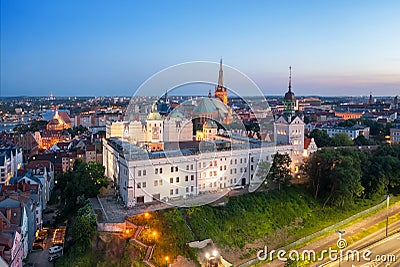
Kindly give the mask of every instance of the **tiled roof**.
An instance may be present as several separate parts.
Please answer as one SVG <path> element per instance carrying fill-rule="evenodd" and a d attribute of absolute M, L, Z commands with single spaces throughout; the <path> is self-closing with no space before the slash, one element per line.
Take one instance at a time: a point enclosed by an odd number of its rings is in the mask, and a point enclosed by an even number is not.
<path fill-rule="evenodd" d="M 65 122 L 63 123 L 71 123 L 71 120 L 67 112 L 58 112 L 59 117 Z"/>

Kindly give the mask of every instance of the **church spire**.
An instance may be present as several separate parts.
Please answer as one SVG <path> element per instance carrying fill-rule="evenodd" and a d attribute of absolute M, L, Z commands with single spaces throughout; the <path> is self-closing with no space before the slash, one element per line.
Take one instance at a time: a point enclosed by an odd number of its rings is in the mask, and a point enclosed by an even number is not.
<path fill-rule="evenodd" d="M 288 87 L 290 93 L 291 91 L 291 66 L 289 66 L 289 84 Z"/>
<path fill-rule="evenodd" d="M 221 56 L 220 63 L 220 67 L 219 71 L 218 84 L 219 87 L 223 87 L 223 73 L 222 62 L 222 58 Z"/>
<path fill-rule="evenodd" d="M 222 57 L 220 60 L 220 66 L 218 79 L 218 83 L 216 87 L 215 88 L 215 93 L 214 91 L 215 98 L 217 98 L 226 105 L 227 105 L 228 101 L 228 96 L 227 89 L 224 87 L 223 82 L 223 74 Z"/>

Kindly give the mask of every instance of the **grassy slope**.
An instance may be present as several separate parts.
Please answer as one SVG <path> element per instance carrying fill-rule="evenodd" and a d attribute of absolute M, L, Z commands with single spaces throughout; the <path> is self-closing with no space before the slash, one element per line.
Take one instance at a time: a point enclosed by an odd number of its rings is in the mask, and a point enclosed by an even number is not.
<path fill-rule="evenodd" d="M 151 214 L 150 218 L 144 218 L 144 214 L 128 218 L 135 223 L 148 226 L 139 239 L 148 244 L 156 243 L 152 260 L 157 266 L 165 264 L 165 255 L 172 259 L 179 255 L 195 259 L 195 250 L 187 248 L 186 243 L 197 239 L 202 240 L 210 237 L 220 247 L 228 247 L 245 248 L 242 258 L 252 257 L 257 249 L 245 249 L 246 244 L 254 242 L 266 236 L 276 241 L 275 245 L 280 246 L 317 231 L 342 220 L 379 202 L 377 201 L 359 200 L 357 204 L 346 208 L 332 208 L 326 207 L 323 211 L 321 203 L 315 201 L 309 193 L 304 189 L 293 186 L 280 191 L 274 190 L 267 192 L 259 192 L 230 198 L 227 206 L 217 207 L 205 206 L 189 208 L 183 210 L 173 209 L 158 211 Z M 104 266 L 111 263 L 106 254 L 99 257 L 98 251 L 87 251 L 83 258 L 77 257 L 76 262 L 85 261 L 90 265 L 77 264 L 73 266 Z M 134 262 L 142 266 L 137 260 L 141 257 L 132 257 L 124 253 L 124 259 L 112 264 L 116 266 L 127 266 Z M 186 226 L 183 213 L 185 213 L 193 233 Z M 158 232 L 156 240 L 150 235 L 154 231 Z M 55 266 L 72 266 L 60 263 Z M 278 234 L 283 235 L 283 238 L 277 238 Z"/>
<path fill-rule="evenodd" d="M 323 211 L 321 203 L 314 200 L 308 192 L 301 188 L 291 187 L 281 191 L 275 190 L 268 192 L 260 192 L 231 198 L 225 207 L 214 207 L 206 206 L 187 209 L 188 220 L 195 234 L 200 239 L 211 238 L 221 247 L 229 246 L 242 248 L 247 244 L 269 235 L 276 241 L 278 232 L 282 236 L 276 245 L 280 246 L 317 231 L 344 219 L 377 203 L 376 201 L 364 200 L 359 200 L 355 205 L 345 208 L 334 208 L 326 207 Z M 249 257 L 255 250 L 247 252 Z"/>

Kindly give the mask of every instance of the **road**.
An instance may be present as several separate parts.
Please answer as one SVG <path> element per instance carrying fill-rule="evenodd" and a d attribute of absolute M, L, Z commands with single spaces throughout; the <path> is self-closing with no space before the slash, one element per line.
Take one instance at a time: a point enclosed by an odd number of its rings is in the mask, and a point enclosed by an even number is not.
<path fill-rule="evenodd" d="M 328 263 L 321 266 L 328 267 L 377 267 L 381 266 L 383 267 L 394 266 L 392 267 L 400 266 L 400 233 L 391 236 L 381 241 L 375 243 L 363 249 L 359 250 L 353 249 L 345 251 L 342 254 L 343 256 L 340 262 L 337 260 L 333 262 Z"/>
<path fill-rule="evenodd" d="M 345 239 L 362 231 L 386 219 L 386 208 L 368 217 L 354 223 L 340 230 L 345 230 L 346 234 L 342 236 Z M 301 252 L 304 250 L 313 250 L 317 252 L 327 249 L 335 245 L 338 239 L 338 234 L 333 232 L 331 235 L 326 236 L 307 245 L 297 250 Z M 363 239 L 356 242 L 349 247 L 349 249 L 354 248 L 362 247 L 374 242 L 378 241 L 385 236 L 385 228 L 376 231 L 372 234 Z M 277 260 L 272 260 L 274 261 L 262 264 L 260 266 L 277 267 L 282 267 L 286 264 L 284 262 Z M 400 202 L 399 202 L 389 207 L 389 216 L 393 216 L 400 212 Z M 389 233 L 393 233 L 400 229 L 400 220 L 398 220 L 389 224 Z M 312 267 L 322 264 L 322 262 L 312 263 Z M 400 267 L 400 264 L 396 265 Z"/>

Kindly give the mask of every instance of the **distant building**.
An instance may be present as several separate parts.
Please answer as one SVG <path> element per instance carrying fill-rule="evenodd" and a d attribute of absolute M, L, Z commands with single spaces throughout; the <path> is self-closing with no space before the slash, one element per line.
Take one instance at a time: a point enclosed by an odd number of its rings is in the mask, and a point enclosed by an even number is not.
<path fill-rule="evenodd" d="M 19 147 L 13 146 L 9 146 L 11 147 L 4 147 L 0 148 L 0 185 L 8 184 L 11 177 L 17 174 L 17 170 L 22 168 L 23 164 L 23 158 L 22 149 Z"/>
<path fill-rule="evenodd" d="M 391 128 L 390 131 L 390 142 L 393 143 L 400 143 L 400 128 Z"/>
<path fill-rule="evenodd" d="M 23 155 L 25 163 L 31 155 L 32 156 L 38 154 L 39 145 L 35 138 L 34 134 L 31 132 L 26 132 L 28 133 L 20 134 L 16 134 L 12 135 L 12 139 L 11 140 L 14 145 L 22 148 Z"/>
<path fill-rule="evenodd" d="M 62 130 L 71 128 L 71 120 L 68 113 L 63 111 L 61 112 L 57 111 L 59 110 L 57 109 L 55 114 L 51 120 L 50 120 L 46 126 L 46 129 L 50 131 L 60 131 Z"/>
<path fill-rule="evenodd" d="M 332 137 L 336 134 L 339 133 L 345 133 L 352 139 L 354 139 L 361 135 L 368 139 L 370 138 L 370 127 L 368 127 L 364 125 L 359 125 L 357 124 L 351 127 L 328 126 L 326 126 L 321 128 L 321 129 L 326 131 L 329 136 Z"/>
<path fill-rule="evenodd" d="M 54 145 L 58 143 L 66 140 L 70 140 L 71 135 L 65 130 L 46 130 L 41 133 L 41 144 L 42 144 L 41 148 L 44 149 L 49 149 Z"/>
<path fill-rule="evenodd" d="M 355 119 L 360 119 L 362 117 L 363 113 L 356 112 L 336 111 L 335 114 L 335 116 L 343 118 L 344 120 Z"/>

